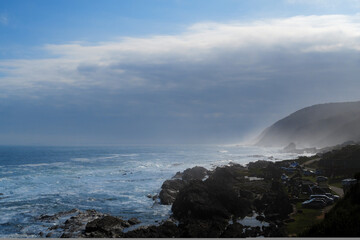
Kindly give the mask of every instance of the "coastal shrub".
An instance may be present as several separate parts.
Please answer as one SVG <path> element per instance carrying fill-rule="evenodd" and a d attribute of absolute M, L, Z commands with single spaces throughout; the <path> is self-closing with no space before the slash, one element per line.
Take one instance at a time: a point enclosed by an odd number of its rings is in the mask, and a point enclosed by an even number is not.
<path fill-rule="evenodd" d="M 349 145 L 337 150 L 330 151 L 324 154 L 318 164 L 321 169 L 323 169 L 326 176 L 331 177 L 341 176 L 346 177 L 352 177 L 355 173 L 360 171 L 360 145 Z"/>
<path fill-rule="evenodd" d="M 349 190 L 346 194 L 333 208 L 330 212 L 326 214 L 324 220 L 320 223 L 313 226 L 313 227 L 301 234 L 301 236 L 306 237 L 359 237 L 360 235 L 360 184 L 358 183 Z"/>

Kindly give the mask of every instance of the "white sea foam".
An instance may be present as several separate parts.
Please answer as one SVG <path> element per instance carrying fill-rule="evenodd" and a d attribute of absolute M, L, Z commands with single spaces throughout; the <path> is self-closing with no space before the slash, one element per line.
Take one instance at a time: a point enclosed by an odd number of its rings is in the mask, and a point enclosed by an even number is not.
<path fill-rule="evenodd" d="M 88 158 L 71 158 L 72 161 L 79 162 L 90 162 L 92 161 Z"/>

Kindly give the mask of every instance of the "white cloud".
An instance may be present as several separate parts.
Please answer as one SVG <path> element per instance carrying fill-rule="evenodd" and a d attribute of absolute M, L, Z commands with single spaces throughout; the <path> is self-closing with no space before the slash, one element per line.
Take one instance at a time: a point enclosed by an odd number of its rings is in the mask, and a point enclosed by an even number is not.
<path fill-rule="evenodd" d="M 344 7 L 342 6 L 350 7 L 354 7 L 359 8 L 360 6 L 360 0 L 285 0 L 286 3 L 291 4 L 299 4 L 312 5 L 331 8 Z"/>
<path fill-rule="evenodd" d="M 101 42 L 93 44 L 78 42 L 60 45 L 49 44 L 44 47 L 48 52 L 50 57 L 46 59 L 20 60 L 0 60 L 0 72 L 5 74 L 0 83 L 1 88 L 16 91 L 20 89 L 46 89 L 55 86 L 59 88 L 76 87 L 85 88 L 95 86 L 112 89 L 129 88 L 164 89 L 185 86 L 220 84 L 225 81 L 260 80 L 264 80 L 268 74 L 276 70 L 272 62 L 268 62 L 268 54 L 289 54 L 293 57 L 300 54 L 351 51 L 360 51 L 360 16 L 330 15 L 323 16 L 299 16 L 282 19 L 273 19 L 250 22 L 220 23 L 208 22 L 193 24 L 185 32 L 175 35 L 162 35 L 140 38 L 123 37 L 113 42 Z M 179 76 L 185 72 L 189 73 L 180 80 Z"/>

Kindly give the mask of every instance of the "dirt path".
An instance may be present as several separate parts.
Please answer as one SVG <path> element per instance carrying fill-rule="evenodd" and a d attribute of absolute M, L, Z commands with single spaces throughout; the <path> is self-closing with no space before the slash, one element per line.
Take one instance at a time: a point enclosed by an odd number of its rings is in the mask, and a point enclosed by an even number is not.
<path fill-rule="evenodd" d="M 344 195 L 344 192 L 342 188 L 337 187 L 329 185 L 329 188 L 333 191 L 338 195 L 341 197 L 345 196 Z"/>
<path fill-rule="evenodd" d="M 310 160 L 306 162 L 301 165 L 302 167 L 306 167 L 304 166 L 307 165 L 308 165 L 316 161 L 318 161 L 322 158 L 317 158 Z M 310 169 L 311 168 L 307 167 L 306 168 Z"/>

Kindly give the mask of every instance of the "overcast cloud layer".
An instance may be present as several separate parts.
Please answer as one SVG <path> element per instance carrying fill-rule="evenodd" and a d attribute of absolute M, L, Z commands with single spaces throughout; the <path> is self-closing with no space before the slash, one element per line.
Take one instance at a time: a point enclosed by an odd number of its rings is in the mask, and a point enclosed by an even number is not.
<path fill-rule="evenodd" d="M 41 50 L 47 52 L 48 58 L 26 60 L 18 59 L 0 61 L 0 93 L 2 117 L 0 121 L 1 143 L 39 143 L 50 142 L 56 144 L 73 143 L 84 144 L 107 143 L 232 143 L 237 142 L 297 109 L 309 105 L 326 102 L 358 100 L 359 82 L 360 16 L 328 15 L 324 16 L 299 16 L 282 19 L 272 19 L 250 22 L 231 22 L 225 23 L 205 22 L 194 24 L 178 35 L 163 35 L 138 38 L 119 37 L 118 41 L 93 43 L 77 42 L 60 45 L 47 45 Z"/>

